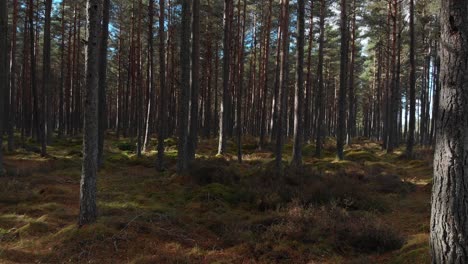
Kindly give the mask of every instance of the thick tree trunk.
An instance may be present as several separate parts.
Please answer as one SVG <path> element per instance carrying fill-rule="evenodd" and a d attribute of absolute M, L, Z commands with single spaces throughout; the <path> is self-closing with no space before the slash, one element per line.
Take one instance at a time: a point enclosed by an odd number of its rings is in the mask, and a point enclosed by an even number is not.
<path fill-rule="evenodd" d="M 261 127 L 259 143 L 259 149 L 263 149 L 265 145 L 265 139 L 267 132 L 267 109 L 268 87 L 268 75 L 270 52 L 270 44 L 271 40 L 270 33 L 272 21 L 272 6 L 273 0 L 269 0 L 267 26 L 265 31 L 266 33 L 265 39 L 266 37 L 265 52 L 263 66 L 263 82 L 262 80 L 263 88 L 263 101 L 261 113 Z"/>
<path fill-rule="evenodd" d="M 29 45 L 30 51 L 30 65 L 31 77 L 30 81 L 31 89 L 33 96 L 33 120 L 34 124 L 33 135 L 37 136 L 42 145 L 43 138 L 42 133 L 42 129 L 40 129 L 39 105 L 39 98 L 37 89 L 36 76 L 36 57 L 35 40 L 34 17 L 34 1 L 30 0 L 28 5 L 29 19 L 29 34 L 30 34 L 29 38 L 30 46 Z M 42 148 L 41 151 L 42 154 Z"/>
<path fill-rule="evenodd" d="M 83 160 L 82 173 L 80 185 L 80 210 L 78 224 L 81 226 L 95 222 L 97 217 L 96 196 L 97 188 L 96 184 L 97 172 L 98 134 L 98 91 L 99 77 L 98 73 L 99 67 L 98 55 L 99 47 L 99 31 L 101 8 L 101 0 L 87 0 L 87 29 L 88 35 L 86 53 L 86 79 L 85 102 L 85 115 L 83 147 Z"/>
<path fill-rule="evenodd" d="M 341 0 L 341 22 L 340 26 L 341 34 L 341 41 L 340 64 L 340 81 L 338 109 L 337 146 L 337 158 L 341 160 L 344 158 L 343 150 L 345 142 L 346 130 L 346 104 L 347 88 L 348 56 L 348 43 L 347 12 L 347 5 L 346 0 Z"/>
<path fill-rule="evenodd" d="M 195 159 L 195 154 L 197 146 L 199 120 L 198 116 L 199 100 L 199 94 L 200 84 L 199 80 L 200 64 L 200 0 L 193 0 L 193 8 L 192 15 L 193 13 L 192 26 L 192 78 L 191 76 L 192 83 L 191 92 L 190 115 L 190 129 L 188 139 L 188 152 L 189 160 L 192 161 Z"/>
<path fill-rule="evenodd" d="M 98 139 L 98 167 L 101 167 L 103 163 L 103 156 L 104 142 L 105 132 L 107 128 L 107 99 L 106 95 L 107 87 L 107 61 L 108 39 L 109 31 L 108 27 L 109 23 L 110 0 L 103 0 L 102 15 L 102 23 L 100 35 L 99 56 L 99 90 L 98 94 L 99 98 L 98 103 L 99 121 L 98 130 L 99 128 Z"/>
<path fill-rule="evenodd" d="M 326 11 L 325 0 L 321 0 L 320 21 L 319 52 L 318 50 L 319 56 L 318 60 L 317 75 L 318 80 L 317 83 L 317 92 L 315 106 L 316 116 L 315 114 L 316 134 L 316 149 L 315 154 L 317 157 L 321 157 L 322 143 L 322 139 L 324 131 L 324 124 L 323 120 L 325 115 L 325 108 L 323 100 L 324 86 L 323 70 L 324 52 L 323 53 L 324 48 L 325 26 L 325 19 Z"/>
<path fill-rule="evenodd" d="M 467 162 L 468 156 L 468 66 L 466 58 L 468 57 L 468 2 L 461 0 L 442 1 L 441 16 L 441 43 L 440 47 L 441 63 L 441 79 L 442 85 L 436 134 L 436 141 L 434 161 L 434 174 L 432 200 L 431 227 L 431 250 L 433 263 L 468 263 L 468 167 Z"/>
<path fill-rule="evenodd" d="M 278 114 L 277 125 L 276 142 L 275 155 L 276 173 L 281 175 L 282 171 L 282 157 L 285 137 L 286 131 L 287 101 L 288 91 L 287 93 L 288 85 L 287 79 L 288 73 L 288 64 L 289 42 L 289 0 L 281 0 L 281 15 L 280 22 L 282 37 L 281 35 L 282 42 L 280 54 L 279 88 L 278 99 Z"/>
<path fill-rule="evenodd" d="M 304 79 L 304 48 L 305 20 L 305 5 L 304 0 L 298 0 L 297 38 L 296 72 L 296 83 L 294 99 L 294 141 L 292 159 L 291 163 L 295 166 L 300 166 L 302 163 L 302 150 L 304 130 L 303 121 Z"/>

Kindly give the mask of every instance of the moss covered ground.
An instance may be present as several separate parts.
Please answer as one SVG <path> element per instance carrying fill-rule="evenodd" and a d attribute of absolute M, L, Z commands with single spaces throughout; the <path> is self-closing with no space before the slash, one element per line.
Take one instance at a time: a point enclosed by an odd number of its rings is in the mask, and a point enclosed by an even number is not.
<path fill-rule="evenodd" d="M 199 152 L 189 175 L 175 174 L 176 154 L 176 139 L 167 140 L 167 171 L 157 172 L 154 166 L 156 153 L 152 151 L 139 158 L 134 153 L 134 141 L 111 138 L 106 142 L 104 167 L 99 171 L 98 186 L 99 219 L 96 224 L 78 228 L 77 223 L 81 161 L 81 142 L 79 138 L 55 140 L 49 150 L 49 156 L 43 159 L 26 145 L 5 156 L 7 176 L 0 179 L 0 263 L 429 263 L 428 233 L 429 229 L 432 152 L 427 149 L 417 149 L 415 160 L 404 159 L 401 148 L 387 155 L 376 142 L 362 140 L 345 150 L 346 161 L 335 161 L 333 142 L 326 142 L 324 158 L 313 157 L 314 145 L 304 146 L 304 167 L 299 169 L 288 168 L 286 161 L 284 176 L 277 177 L 272 163 L 273 155 L 270 148 L 259 152 L 254 139 L 246 140 L 244 162 L 240 165 L 235 159 L 235 144 L 228 144 L 229 153 L 224 157 L 216 157 L 216 140 L 202 140 L 199 144 Z M 285 148 L 288 155 L 292 147 L 289 143 Z M 150 148 L 155 148 L 152 140 Z"/>

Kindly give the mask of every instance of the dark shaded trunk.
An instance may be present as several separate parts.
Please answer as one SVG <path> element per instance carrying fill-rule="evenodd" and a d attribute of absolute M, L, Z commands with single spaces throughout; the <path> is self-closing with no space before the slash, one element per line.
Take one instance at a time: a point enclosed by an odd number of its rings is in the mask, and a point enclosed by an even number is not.
<path fill-rule="evenodd" d="M 192 75 L 191 79 L 192 81 L 191 93 L 190 114 L 190 126 L 187 146 L 188 150 L 188 156 L 190 161 L 194 161 L 197 146 L 198 136 L 198 124 L 199 120 L 198 116 L 199 100 L 199 95 L 200 83 L 199 79 L 200 65 L 200 0 L 193 0 L 192 23 Z"/>
<path fill-rule="evenodd" d="M 44 33 L 43 56 L 43 77 L 42 96 L 41 100 L 42 105 L 41 132 L 42 136 L 41 145 L 41 156 L 47 156 L 47 142 L 51 141 L 53 131 L 52 127 L 51 110 L 52 105 L 51 86 L 51 22 L 52 0 L 45 0 L 45 12 Z"/>
<path fill-rule="evenodd" d="M 313 80 L 312 73 L 312 48 L 314 34 L 313 31 L 314 23 L 313 25 L 314 13 L 314 1 L 312 0 L 310 8 L 311 9 L 310 18 L 310 24 L 308 40 L 307 64 L 306 90 L 305 95 L 304 118 L 304 140 L 309 142 L 312 136 L 313 127 L 312 116 L 313 116 L 312 111 L 313 110 L 312 103 L 312 84 Z"/>
<path fill-rule="evenodd" d="M 282 160 L 284 143 L 286 131 L 286 124 L 288 92 L 287 93 L 288 85 L 288 64 L 289 42 L 289 0 L 281 0 L 281 14 L 280 21 L 282 45 L 280 53 L 280 61 L 279 82 L 278 105 L 278 113 L 277 126 L 276 141 L 275 156 L 276 172 L 278 175 L 282 174 Z"/>
<path fill-rule="evenodd" d="M 36 57 L 35 40 L 34 17 L 34 4 L 32 0 L 30 0 L 28 5 L 29 17 L 29 34 L 30 34 L 29 38 L 30 45 L 29 43 L 30 53 L 30 70 L 31 76 L 30 81 L 31 89 L 33 96 L 33 119 L 34 125 L 33 134 L 38 138 L 42 145 L 43 138 L 42 133 L 42 129 L 40 128 L 39 105 L 39 97 L 37 89 L 36 74 Z M 43 151 L 41 147 L 41 155 Z"/>
<path fill-rule="evenodd" d="M 166 74 L 165 51 L 165 39 L 164 35 L 165 17 L 165 0 L 159 0 L 159 11 L 160 9 L 159 18 L 159 60 L 160 66 L 159 70 L 160 90 L 159 117 L 158 132 L 158 144 L 157 151 L 158 149 L 157 164 L 157 170 L 164 170 L 164 140 L 166 136 L 167 117 L 166 106 Z"/>
<path fill-rule="evenodd" d="M 304 0 L 298 0 L 298 8 L 297 31 L 297 43 L 296 66 L 296 83 L 294 99 L 294 141 L 292 159 L 291 163 L 295 166 L 300 166 L 302 163 L 302 151 L 303 139 L 304 131 L 303 120 L 304 81 L 304 50 L 305 18 L 305 5 Z"/>
<path fill-rule="evenodd" d="M 346 132 L 346 104 L 347 88 L 348 56 L 348 39 L 347 16 L 347 5 L 346 0 L 341 0 L 341 21 L 340 25 L 341 35 L 340 67 L 340 81 L 338 109 L 337 140 L 337 158 L 341 160 L 344 158 L 343 150 L 344 148 Z"/>
<path fill-rule="evenodd" d="M 97 160 L 98 128 L 98 90 L 99 76 L 98 72 L 99 68 L 98 54 L 99 50 L 99 32 L 101 8 L 101 0 L 87 0 L 87 29 L 88 35 L 86 53 L 86 79 L 85 102 L 85 116 L 83 146 L 83 158 L 82 173 L 80 185 L 80 210 L 78 224 L 81 226 L 95 222 L 97 217 L 96 195 L 97 189 L 96 183 L 97 175 Z"/>
<path fill-rule="evenodd" d="M 15 148 L 14 135 L 14 131 L 16 119 L 16 96 L 17 92 L 16 73 L 16 69 L 17 65 L 16 60 L 17 35 L 18 8 L 18 0 L 13 0 L 13 18 L 11 46 L 11 55 L 10 62 L 11 60 L 10 73 L 10 88 L 9 109 L 8 131 L 8 151 L 12 152 Z"/>
<path fill-rule="evenodd" d="M 99 121 L 98 130 L 99 128 L 98 137 L 98 167 L 101 167 L 103 164 L 103 155 L 105 132 L 107 128 L 107 99 L 106 95 L 107 87 L 107 58 L 108 42 L 109 30 L 108 28 L 109 24 L 110 0 L 103 0 L 102 13 L 102 23 L 100 35 L 99 56 L 99 76 L 98 109 Z"/>
<path fill-rule="evenodd" d="M 324 131 L 324 124 L 323 120 L 325 115 L 325 107 L 323 101 L 324 86 L 323 69 L 324 54 L 323 50 L 325 33 L 325 19 L 326 11 L 325 0 L 321 0 L 320 23 L 319 49 L 318 54 L 319 54 L 317 70 L 317 94 L 315 97 L 315 113 L 316 135 L 316 149 L 315 154 L 317 157 L 321 157 L 322 143 L 322 139 Z"/>
<path fill-rule="evenodd" d="M 154 12 L 154 0 L 149 0 L 148 3 L 148 53 L 147 57 L 148 57 L 147 79 L 146 109 L 145 126 L 144 133 L 143 152 L 147 152 L 147 148 L 149 143 L 150 137 L 151 115 L 153 108 L 152 103 L 154 99 L 154 53 L 153 34 Z M 164 9 L 161 10 L 164 12 Z"/>
<path fill-rule="evenodd" d="M 218 154 L 221 155 L 225 154 L 226 149 L 226 145 L 228 125 L 229 111 L 226 109 L 229 108 L 229 103 L 230 91 L 229 87 L 230 83 L 230 45 L 231 18 L 232 0 L 225 0 L 224 5 L 224 26 L 223 49 L 223 92 L 221 105 L 220 112 L 219 139 Z"/>
<path fill-rule="evenodd" d="M 347 137 L 347 144 L 352 144 L 352 140 L 356 135 L 356 109 L 355 90 L 355 84 L 354 71 L 356 55 L 356 11 L 357 13 L 356 4 L 356 0 L 353 0 L 352 4 L 352 8 L 351 35 L 350 33 L 351 39 L 351 45 L 350 60 L 348 68 L 349 68 L 348 87 L 349 95 L 348 104 L 349 102 L 348 111 L 348 116 Z"/>
<path fill-rule="evenodd" d="M 262 101 L 263 99 L 261 114 L 261 127 L 259 143 L 259 149 L 263 149 L 265 145 L 265 140 L 267 132 L 267 109 L 268 87 L 268 74 L 270 54 L 270 44 L 271 40 L 270 33 L 272 21 L 272 4 L 273 0 L 269 0 L 268 17 L 267 26 L 265 31 L 266 33 L 265 39 L 266 38 L 265 50 L 263 66 L 263 82 L 262 80 L 263 88 L 263 96 Z"/>
<path fill-rule="evenodd" d="M 238 81 L 237 108 L 236 112 L 237 126 L 237 157 L 239 162 L 242 162 L 242 134 L 243 128 L 242 109 L 242 105 L 244 77 L 244 52 L 245 40 L 246 22 L 246 18 L 247 0 L 244 0 L 243 10 L 242 27 L 240 31 L 241 25 L 239 22 L 238 29 L 239 43 L 238 66 Z M 238 16 L 240 22 L 241 12 L 241 0 L 238 0 Z"/>
<path fill-rule="evenodd" d="M 58 138 L 62 138 L 64 131 L 64 103 L 65 75 L 65 1 L 62 1 L 61 6 L 61 34 L 60 57 L 60 74 L 59 97 L 59 107 L 58 128 Z"/>
<path fill-rule="evenodd" d="M 6 102 L 5 97 L 6 92 L 8 88 L 8 47 L 7 39 L 8 31 L 8 16 L 6 0 L 0 0 L 0 99 L 0 161 L 0 176 L 3 176 L 5 173 L 3 165 L 3 150 L 2 146 L 3 142 L 4 115 L 4 103 Z"/>
<path fill-rule="evenodd" d="M 409 87 L 409 105 L 410 109 L 409 114 L 409 123 L 407 139 L 406 148 L 406 156 L 410 158 L 413 156 L 413 149 L 415 141 L 415 135 L 416 113 L 416 90 L 415 59 L 415 36 L 414 13 L 414 0 L 410 0 L 410 20 L 409 24 L 410 38 L 410 51 L 409 58 L 410 64 Z"/>
<path fill-rule="evenodd" d="M 431 232 L 430 239 L 431 243 L 432 263 L 468 263 L 468 188 L 467 173 L 468 167 L 467 163 L 468 155 L 468 87 L 467 83 L 468 69 L 467 61 L 468 51 L 468 2 L 461 0 L 448 0 L 442 2 L 440 21 L 441 25 L 441 35 L 442 43 L 440 47 L 441 65 L 441 89 L 438 119 L 436 133 L 436 140 L 434 160 L 434 175 L 432 195 Z"/>
<path fill-rule="evenodd" d="M 184 173 L 188 168 L 189 163 L 188 142 L 189 109 L 190 89 L 190 23 L 191 19 L 190 12 L 190 0 L 183 0 L 182 5 L 182 14 L 180 52 L 180 84 L 179 105 L 178 116 L 179 114 L 178 133 L 179 138 L 178 147 L 178 161 L 177 168 L 179 173 Z"/>

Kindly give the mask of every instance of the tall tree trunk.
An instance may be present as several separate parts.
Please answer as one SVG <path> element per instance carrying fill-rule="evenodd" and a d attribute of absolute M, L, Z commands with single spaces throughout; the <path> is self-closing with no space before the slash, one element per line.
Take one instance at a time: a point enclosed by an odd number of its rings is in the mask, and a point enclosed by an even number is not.
<path fill-rule="evenodd" d="M 179 116 L 178 129 L 179 133 L 178 152 L 178 161 L 177 168 L 180 174 L 187 171 L 189 163 L 188 142 L 189 108 L 190 88 L 190 22 L 191 18 L 190 13 L 190 0 L 182 0 L 182 12 L 180 52 L 180 72 L 181 76 L 180 83 L 179 106 Z"/>
<path fill-rule="evenodd" d="M 239 23 L 238 35 L 241 35 L 239 40 L 238 69 L 238 79 L 239 81 L 238 86 L 236 120 L 237 118 L 237 157 L 239 162 L 242 162 L 242 133 L 243 129 L 242 110 L 242 105 L 244 77 L 244 52 L 245 40 L 246 22 L 246 18 L 247 0 L 244 0 L 243 8 L 242 29 L 240 34 L 241 23 Z M 240 20 L 241 0 L 238 0 L 238 10 L 239 22 Z"/>
<path fill-rule="evenodd" d="M 10 115 L 9 113 L 8 128 L 8 151 L 12 152 L 15 148 L 14 143 L 14 131 L 16 119 L 16 96 L 17 92 L 16 75 L 16 69 L 17 65 L 16 60 L 17 35 L 18 8 L 18 0 L 13 0 L 13 14 L 12 37 L 11 41 L 10 76 L 10 94 L 9 109 Z"/>
<path fill-rule="evenodd" d="M 347 10 L 347 5 L 346 0 L 341 0 L 341 21 L 340 28 L 341 34 L 340 69 L 340 83 L 338 109 L 337 146 L 337 158 L 343 161 L 344 155 L 343 150 L 345 141 L 346 131 L 346 104 L 347 88 L 348 56 L 348 43 Z"/>
<path fill-rule="evenodd" d="M 48 120 L 50 119 L 49 110 L 49 102 L 50 98 L 48 94 L 51 87 L 51 78 L 50 73 L 51 67 L 50 63 L 51 57 L 50 53 L 51 51 L 50 34 L 51 18 L 52 0 L 45 0 L 45 13 L 44 34 L 43 57 L 43 78 L 42 83 L 43 83 L 41 100 L 43 108 L 42 117 L 40 120 L 41 134 L 41 156 L 47 156 L 47 139 L 52 132 L 50 131 L 51 127 L 47 126 L 50 124 Z"/>
<path fill-rule="evenodd" d="M 223 49 L 223 91 L 220 112 L 219 138 L 218 153 L 220 155 L 224 155 L 226 150 L 226 146 L 228 125 L 229 111 L 226 109 L 229 108 L 229 103 L 230 91 L 229 87 L 230 83 L 230 44 L 231 40 L 230 36 L 231 26 L 231 14 L 230 10 L 232 10 L 233 0 L 224 0 L 224 26 Z"/>
<path fill-rule="evenodd" d="M 5 173 L 3 165 L 3 150 L 2 146 L 3 142 L 4 108 L 5 110 L 4 103 L 6 102 L 5 97 L 6 91 L 8 88 L 8 51 L 7 47 L 8 45 L 7 41 L 8 29 L 8 18 L 7 5 L 6 0 L 0 0 L 0 99 L 1 97 L 0 104 L 0 176 L 3 176 Z"/>
<path fill-rule="evenodd" d="M 314 15 L 314 0 L 312 0 L 310 6 L 311 13 L 310 14 L 310 21 L 308 41 L 307 64 L 306 90 L 305 95 L 304 119 L 304 140 L 308 142 L 312 136 L 312 95 L 312 56 L 312 47 L 314 35 L 313 29 L 314 25 L 313 21 Z"/>
<path fill-rule="evenodd" d="M 78 224 L 81 226 L 95 222 L 97 216 L 96 199 L 97 185 L 96 187 L 97 169 L 97 162 L 98 126 L 98 93 L 99 77 L 98 73 L 99 67 L 98 55 L 99 49 L 99 30 L 101 10 L 101 0 L 87 0 L 87 30 L 88 34 L 86 50 L 86 73 L 85 108 L 85 115 L 83 147 L 83 160 L 82 173 L 80 185 L 80 210 Z"/>
<path fill-rule="evenodd" d="M 192 23 L 192 74 L 191 80 L 192 80 L 191 94 L 190 113 L 190 125 L 188 141 L 188 146 L 187 144 L 189 160 L 192 161 L 195 159 L 195 154 L 197 145 L 199 120 L 198 116 L 199 100 L 199 92 L 200 84 L 199 80 L 200 64 L 200 0 L 193 0 L 193 8 L 192 12 L 193 16 Z"/>
<path fill-rule="evenodd" d="M 159 3 L 159 42 L 159 61 L 160 65 L 159 69 L 160 91 L 159 113 L 158 136 L 158 145 L 157 168 L 162 171 L 164 167 L 164 140 L 166 136 L 167 117 L 166 104 L 167 97 L 166 94 L 166 74 L 165 51 L 165 40 L 164 36 L 165 18 L 165 0 L 160 0 Z"/>
<path fill-rule="evenodd" d="M 143 122 L 144 116 L 143 97 L 143 91 L 142 60 L 142 43 L 141 38 L 142 10 L 142 0 L 138 1 L 138 14 L 137 35 L 135 56 L 136 62 L 135 68 L 136 74 L 135 84 L 136 94 L 136 105 L 135 109 L 136 113 L 137 137 L 137 156 L 141 157 L 142 153 L 143 137 Z"/>
<path fill-rule="evenodd" d="M 272 20 L 272 12 L 273 0 L 269 0 L 268 10 L 267 26 L 265 31 L 266 37 L 265 35 L 266 41 L 265 48 L 263 72 L 263 96 L 262 100 L 263 100 L 261 116 L 261 127 L 259 145 L 259 149 L 263 149 L 265 145 L 265 139 L 267 132 L 267 105 L 269 80 L 268 79 L 268 75 L 270 52 L 270 43 L 271 39 L 270 35 Z"/>
<path fill-rule="evenodd" d="M 296 83 L 294 99 L 294 138 L 292 165 L 299 166 L 302 164 L 302 148 L 304 131 L 303 120 L 303 108 L 304 86 L 304 56 L 305 12 L 305 5 L 304 0 L 298 0 L 297 38 L 296 72 Z"/>
<path fill-rule="evenodd" d="M 98 127 L 99 131 L 98 136 L 98 168 L 103 165 L 103 155 L 105 132 L 107 128 L 107 99 L 106 95 L 107 87 L 107 58 L 108 42 L 109 28 L 108 30 L 109 22 L 109 13 L 111 8 L 110 4 L 110 0 L 103 0 L 102 13 L 102 22 L 100 35 L 99 56 L 99 72 L 98 113 L 99 114 Z"/>
<path fill-rule="evenodd" d="M 145 131 L 143 147 L 143 152 L 146 152 L 148 146 L 150 134 L 150 126 L 152 107 L 152 102 L 154 98 L 154 53 L 153 34 L 154 12 L 154 0 L 149 0 L 148 3 L 148 64 L 148 68 L 147 70 L 148 80 L 146 108 L 145 127 Z M 164 12 L 164 9 L 161 10 Z"/>
<path fill-rule="evenodd" d="M 348 102 L 349 102 L 348 111 L 348 116 L 347 139 L 347 143 L 352 145 L 352 138 L 356 136 L 356 116 L 355 114 L 356 110 L 355 89 L 354 84 L 355 80 L 354 75 L 354 71 L 356 55 L 356 14 L 357 10 L 356 5 L 356 0 L 352 0 L 352 8 L 351 35 L 350 33 L 351 39 L 351 50 L 350 54 L 351 58 L 348 69 L 349 73 L 348 82 L 349 97 Z"/>
<path fill-rule="evenodd" d="M 318 80 L 317 83 L 317 91 L 315 107 L 316 114 L 315 118 L 316 130 L 316 149 L 315 154 L 317 157 L 321 157 L 323 131 L 324 129 L 324 124 L 322 121 L 324 117 L 325 112 L 323 100 L 324 86 L 323 70 L 324 52 L 323 53 L 324 48 L 325 26 L 325 21 L 326 11 L 325 0 L 321 0 L 320 23 L 320 30 L 319 43 L 317 75 Z"/>
<path fill-rule="evenodd" d="M 282 174 L 282 159 L 285 136 L 286 128 L 287 103 L 288 95 L 287 91 L 288 87 L 287 77 L 288 73 L 289 34 L 289 0 L 281 0 L 281 14 L 280 21 L 282 37 L 282 47 L 280 53 L 280 68 L 279 81 L 278 106 L 277 132 L 276 137 L 275 161 L 277 174 Z"/>
<path fill-rule="evenodd" d="M 65 78 L 65 1 L 62 1 L 61 6 L 61 34 L 60 57 L 60 74 L 59 97 L 59 101 L 58 134 L 58 138 L 62 138 L 64 131 L 64 100 Z"/>
<path fill-rule="evenodd" d="M 406 148 L 406 156 L 410 158 L 413 156 L 413 149 L 415 141 L 415 136 L 416 114 L 416 90 L 415 59 L 415 36 L 414 13 L 414 0 L 410 0 L 410 20 L 409 24 L 410 36 L 410 52 L 409 56 L 410 64 L 409 89 L 409 102 L 410 106 L 409 123 Z"/>
<path fill-rule="evenodd" d="M 30 0 L 28 7 L 29 15 L 29 19 L 30 47 L 29 45 L 30 51 L 30 64 L 31 78 L 30 80 L 31 84 L 31 88 L 33 95 L 33 113 L 34 129 L 33 135 L 36 135 L 40 142 L 42 143 L 43 138 L 42 135 L 42 129 L 40 129 L 39 104 L 39 100 L 37 88 L 36 77 L 36 58 L 35 51 L 36 53 L 35 45 L 35 41 L 34 18 L 34 4 L 33 0 Z M 42 149 L 41 152 L 42 154 Z"/>
<path fill-rule="evenodd" d="M 43 57 L 43 77 L 42 98 L 41 98 L 43 109 L 41 121 L 42 138 L 41 147 L 41 156 L 47 156 L 47 142 L 50 142 L 52 137 L 53 132 L 52 123 L 51 113 L 52 103 L 52 94 L 51 89 L 52 87 L 51 72 L 51 24 L 52 0 L 45 0 L 45 11 L 44 34 Z"/>
<path fill-rule="evenodd" d="M 468 67 L 467 63 L 468 51 L 468 2 L 461 0 L 442 1 L 441 14 L 440 18 L 441 22 L 441 78 L 442 84 L 440 100 L 434 161 L 434 174 L 432 198 L 431 229 L 431 239 L 432 263 L 468 263 L 468 187 L 467 174 L 468 166 L 467 162 L 468 156 Z"/>

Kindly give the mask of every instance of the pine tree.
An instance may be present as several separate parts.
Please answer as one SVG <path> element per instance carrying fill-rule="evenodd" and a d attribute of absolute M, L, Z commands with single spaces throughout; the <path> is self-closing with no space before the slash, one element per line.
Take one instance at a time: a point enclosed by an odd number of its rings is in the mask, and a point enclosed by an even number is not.
<path fill-rule="evenodd" d="M 468 74 L 468 66 L 466 62 L 468 55 L 468 2 L 461 0 L 442 1 L 440 21 L 441 25 L 441 38 L 444 43 L 441 47 L 440 53 L 441 59 L 441 76 L 442 84 L 439 109 L 442 114 L 438 118 L 434 162 L 434 173 L 432 199 L 431 232 L 430 236 L 432 257 L 432 263 L 468 263 L 468 191 L 467 174 L 468 166 L 466 162 L 468 155 L 468 87 L 465 79 Z"/>
<path fill-rule="evenodd" d="M 0 0 L 0 99 L 0 161 L 0 176 L 4 176 L 3 157 L 3 148 L 1 147 L 3 143 L 3 139 L 4 117 L 4 105 L 6 101 L 5 95 L 8 88 L 8 51 L 7 46 L 8 24 L 8 17 L 6 0 Z"/>
<path fill-rule="evenodd" d="M 302 164 L 302 148 L 304 131 L 303 120 L 303 108 L 304 86 L 304 46 L 305 36 L 304 38 L 305 30 L 305 5 L 304 0 L 298 0 L 297 40 L 296 70 L 296 80 L 294 112 L 294 142 L 292 164 L 298 166 Z"/>
<path fill-rule="evenodd" d="M 80 185 L 80 210 L 78 224 L 80 226 L 92 223 L 96 221 L 97 215 L 96 197 L 97 189 L 96 182 L 97 176 L 98 130 L 98 112 L 99 66 L 99 29 L 101 18 L 101 0 L 87 0 L 87 30 L 88 36 L 86 50 L 86 78 L 85 101 L 85 119 L 84 128 L 83 151 L 83 158 L 82 173 Z"/>

